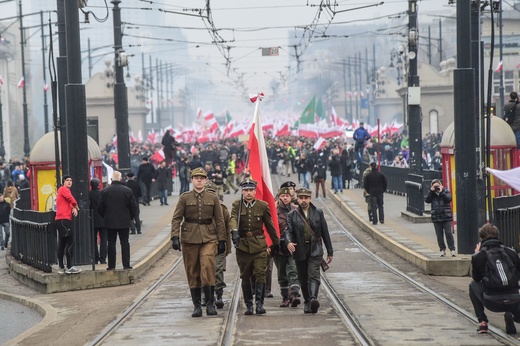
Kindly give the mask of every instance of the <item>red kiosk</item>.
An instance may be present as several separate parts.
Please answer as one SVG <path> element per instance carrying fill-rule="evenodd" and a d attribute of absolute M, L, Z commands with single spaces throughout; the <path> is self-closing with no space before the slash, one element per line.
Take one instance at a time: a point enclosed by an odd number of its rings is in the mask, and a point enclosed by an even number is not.
<path fill-rule="evenodd" d="M 56 193 L 56 164 L 55 157 L 54 132 L 49 132 L 40 138 L 35 144 L 31 151 L 28 165 L 30 173 L 31 205 L 31 209 L 37 211 L 46 211 L 53 210 Z M 94 139 L 88 136 L 88 164 L 90 168 L 90 178 L 98 178 L 102 182 L 102 155 L 98 145 Z M 60 157 L 61 155 L 61 147 L 60 149 Z"/>

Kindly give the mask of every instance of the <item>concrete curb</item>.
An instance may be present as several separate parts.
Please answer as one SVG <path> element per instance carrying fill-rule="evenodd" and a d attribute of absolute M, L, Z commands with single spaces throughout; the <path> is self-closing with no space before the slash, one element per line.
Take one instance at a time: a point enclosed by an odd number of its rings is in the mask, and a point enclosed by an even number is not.
<path fill-rule="evenodd" d="M 24 332 L 9 340 L 2 345 L 6 346 L 17 345 L 23 340 L 34 334 L 47 327 L 51 324 L 56 321 L 57 317 L 57 310 L 49 304 L 30 298 L 25 297 L 0 291 L 0 299 L 3 299 L 18 303 L 37 311 L 43 318 L 40 322 L 35 325 Z"/>
<path fill-rule="evenodd" d="M 163 255 L 169 251 L 171 244 L 171 239 L 167 239 L 155 250 L 134 266 L 133 273 L 136 278 L 140 277 L 145 274 L 147 270 L 151 268 Z"/>
<path fill-rule="evenodd" d="M 431 259 L 424 255 L 410 249 L 381 232 L 365 220 L 341 199 L 341 197 L 329 190 L 333 199 L 339 206 L 343 210 L 352 218 L 354 222 L 389 250 L 419 267 L 423 270 L 425 274 L 440 276 L 455 276 L 459 277 L 469 275 L 470 271 L 470 257 L 460 256 L 453 259 L 447 258 Z"/>

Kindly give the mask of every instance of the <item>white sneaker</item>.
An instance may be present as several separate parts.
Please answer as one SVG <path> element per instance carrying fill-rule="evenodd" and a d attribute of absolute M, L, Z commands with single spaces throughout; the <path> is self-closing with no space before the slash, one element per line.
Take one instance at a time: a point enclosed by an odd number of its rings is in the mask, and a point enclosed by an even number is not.
<path fill-rule="evenodd" d="M 74 266 L 70 268 L 65 271 L 66 274 L 74 274 L 79 273 L 83 270 L 79 269 L 78 269 Z"/>
<path fill-rule="evenodd" d="M 444 250 L 443 249 L 440 253 L 440 257 L 445 257 L 446 255 L 446 251 Z"/>
<path fill-rule="evenodd" d="M 451 255 L 452 257 L 456 257 L 456 253 L 455 250 L 451 250 Z"/>

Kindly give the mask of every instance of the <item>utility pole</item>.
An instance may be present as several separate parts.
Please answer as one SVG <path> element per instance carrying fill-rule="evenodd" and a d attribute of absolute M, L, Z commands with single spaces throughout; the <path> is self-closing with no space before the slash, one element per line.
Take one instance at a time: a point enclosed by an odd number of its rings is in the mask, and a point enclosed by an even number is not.
<path fill-rule="evenodd" d="M 159 129 L 163 128 L 162 123 L 162 72 L 160 69 L 159 64 L 159 60 L 160 59 L 156 58 L 156 62 L 157 90 L 157 118 Z"/>
<path fill-rule="evenodd" d="M 92 76 L 92 71 L 93 67 L 92 64 L 91 47 L 90 37 L 89 36 L 87 43 L 88 41 L 88 62 L 89 76 L 89 80 Z"/>
<path fill-rule="evenodd" d="M 409 122 L 410 167 L 411 173 L 418 174 L 422 174 L 422 142 L 421 107 L 421 92 L 418 73 L 418 57 L 417 59 L 418 45 L 417 10 L 417 0 L 409 0 L 409 8 L 408 13 L 409 17 L 408 52 L 409 67 L 408 80 L 408 105 L 407 109 Z"/>
<path fill-rule="evenodd" d="M 0 155 L 5 161 L 5 154 L 6 154 L 4 145 L 3 126 L 3 118 L 2 107 L 3 109 L 1 91 L 2 85 L 0 85 Z"/>
<path fill-rule="evenodd" d="M 19 0 L 19 20 L 20 24 L 21 56 L 22 73 L 23 83 L 22 87 L 23 93 L 23 116 L 24 138 L 24 144 L 23 148 L 24 152 L 24 155 L 28 157 L 31 149 L 29 141 L 28 118 L 27 96 L 26 93 L 25 67 L 25 37 L 23 25 L 22 0 Z"/>
<path fill-rule="evenodd" d="M 356 118 L 358 121 L 359 123 L 359 114 L 358 101 L 360 89 L 359 90 L 358 77 L 358 71 L 357 54 L 355 54 L 354 57 L 354 67 L 355 85 L 356 91 L 354 95 L 353 95 L 355 99 L 355 106 Z"/>
<path fill-rule="evenodd" d="M 151 117 L 151 123 L 153 128 L 155 128 L 155 121 L 156 123 L 154 116 L 154 109 L 155 105 L 153 99 L 153 90 L 154 92 L 153 83 L 153 75 L 152 58 L 150 54 L 149 56 L 149 68 L 150 74 L 149 72 L 150 92 L 150 97 Z"/>
<path fill-rule="evenodd" d="M 54 125 L 57 126 L 60 132 L 61 162 L 61 168 L 63 172 L 69 172 L 69 151 L 67 143 L 68 134 L 67 123 L 67 114 L 65 92 L 65 85 L 68 84 L 67 57 L 67 53 L 65 19 L 65 0 L 57 0 L 57 25 L 59 44 L 59 55 L 56 60 L 57 62 L 58 88 L 58 95 L 59 117 L 58 123 Z M 57 188 L 61 185 L 61 180 L 59 176 L 56 176 Z"/>
<path fill-rule="evenodd" d="M 442 41 L 443 43 L 442 34 L 442 21 L 443 20 L 439 19 L 439 45 L 438 49 L 439 55 L 439 63 L 443 61 L 443 46 Z"/>
<path fill-rule="evenodd" d="M 349 86 L 350 99 L 349 106 L 349 117 L 347 117 L 347 118 L 351 125 L 353 122 L 353 106 L 352 97 L 354 96 L 352 93 L 352 76 L 351 59 L 349 55 L 348 60 L 348 66 Z"/>
<path fill-rule="evenodd" d="M 433 64 L 432 63 L 432 50 L 431 33 L 431 26 L 428 26 L 428 49 L 427 53 L 428 55 L 429 65 Z"/>
<path fill-rule="evenodd" d="M 499 16 L 498 21 L 499 19 L 499 60 L 503 62 L 503 17 L 502 0 L 500 0 L 499 2 L 499 6 L 498 13 L 499 11 Z M 500 84 L 499 88 L 500 100 L 500 108 L 498 109 L 503 109 L 505 103 L 504 86 L 504 71 L 503 68 L 500 72 Z M 498 114 L 501 114 L 497 112 L 499 111 L 494 111 Z M 493 10 L 491 13 L 492 13 L 493 16 Z"/>
<path fill-rule="evenodd" d="M 346 83 L 347 85 L 346 76 L 346 62 L 344 58 L 343 60 L 343 75 L 344 97 L 344 105 L 345 115 L 345 119 L 348 119 L 347 112 L 347 90 Z"/>
<path fill-rule="evenodd" d="M 47 88 L 48 90 L 46 75 L 46 69 L 45 54 L 46 50 L 45 45 L 44 24 L 43 15 L 43 11 L 40 11 L 41 29 L 42 54 L 42 70 L 44 86 L 44 127 L 45 133 L 49 132 L 48 106 L 47 99 Z"/>
<path fill-rule="evenodd" d="M 128 101 L 127 90 L 124 78 L 124 72 L 123 68 L 128 65 L 127 57 L 122 47 L 121 13 L 120 0 L 112 0 L 113 8 L 113 23 L 114 39 L 115 61 L 115 74 L 114 97 L 114 107 L 116 123 L 117 144 L 118 156 L 118 160 L 119 171 L 124 175 L 130 171 L 130 152 L 129 137 L 128 114 Z"/>
<path fill-rule="evenodd" d="M 471 41 L 471 0 L 457 0 L 457 67 L 454 71 L 454 96 L 455 154 L 457 198 L 456 202 L 457 214 L 457 247 L 460 254 L 470 254 L 474 252 L 474 246 L 478 239 L 477 233 L 478 225 L 476 216 L 478 211 L 477 204 L 477 189 L 475 189 L 477 182 L 476 150 L 477 146 L 475 131 L 476 98 L 474 85 L 475 81 L 475 76 L 471 60 L 479 58 L 472 56 Z"/>

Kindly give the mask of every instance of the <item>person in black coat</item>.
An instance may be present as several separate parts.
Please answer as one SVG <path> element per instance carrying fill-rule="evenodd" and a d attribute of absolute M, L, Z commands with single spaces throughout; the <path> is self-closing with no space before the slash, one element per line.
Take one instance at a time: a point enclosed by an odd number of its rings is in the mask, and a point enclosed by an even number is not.
<path fill-rule="evenodd" d="M 308 189 L 302 188 L 296 191 L 298 198 L 298 208 L 288 213 L 287 218 L 287 227 L 285 233 L 285 240 L 287 244 L 287 248 L 292 254 L 295 261 L 302 292 L 304 299 L 304 313 L 316 313 L 319 307 L 318 294 L 321 281 L 320 276 L 320 270 L 322 258 L 324 253 L 322 244 L 324 244 L 327 251 L 327 263 L 331 263 L 333 258 L 333 250 L 327 224 L 322 210 L 315 207 L 311 202 L 312 192 Z"/>
<path fill-rule="evenodd" d="M 488 329 L 488 321 L 485 311 L 485 307 L 494 312 L 505 312 L 504 317 L 506 324 L 506 332 L 509 334 L 516 334 L 515 322 L 520 323 L 520 298 L 518 281 L 514 282 L 510 282 L 506 288 L 500 289 L 486 288 L 484 284 L 488 265 L 488 260 L 486 251 L 502 247 L 505 255 L 509 257 L 512 264 L 515 268 L 517 278 L 520 277 L 520 260 L 515 250 L 504 246 L 499 240 L 499 231 L 497 227 L 491 224 L 486 224 L 479 229 L 478 234 L 481 241 L 476 247 L 471 259 L 473 280 L 469 286 L 469 295 L 474 308 L 475 313 L 479 323 L 478 333 L 487 333 Z"/>
<path fill-rule="evenodd" d="M 93 214 L 93 223 L 95 239 L 95 263 L 105 264 L 107 256 L 107 232 L 104 226 L 104 222 L 103 217 L 99 214 L 98 210 L 99 200 L 101 199 L 100 184 L 100 180 L 96 178 L 92 178 L 90 182 L 89 200 L 90 208 Z M 98 234 L 99 236 L 99 249 L 97 244 Z"/>
<path fill-rule="evenodd" d="M 170 130 L 167 130 L 164 135 L 162 139 L 161 143 L 163 146 L 163 150 L 165 157 L 166 167 L 170 167 L 175 156 L 176 148 L 176 146 L 180 145 L 170 133 Z"/>
<path fill-rule="evenodd" d="M 130 234 L 135 234 L 137 230 L 137 234 L 141 234 L 141 225 L 140 214 L 139 199 L 141 198 L 142 194 L 141 188 L 139 183 L 135 179 L 134 173 L 130 172 L 127 175 L 127 179 L 126 186 L 130 188 L 132 191 L 137 204 L 137 208 L 136 213 L 133 219 L 133 224 L 131 227 Z"/>
<path fill-rule="evenodd" d="M 337 149 L 334 149 L 331 156 L 329 157 L 329 161 L 328 165 L 330 170 L 330 172 L 332 179 L 333 188 L 335 192 L 334 192 L 336 195 L 339 189 L 342 194 L 343 190 L 342 174 L 340 158 Z"/>
<path fill-rule="evenodd" d="M 456 257 L 454 239 L 451 226 L 452 226 L 452 213 L 450 204 L 452 200 L 452 196 L 448 189 L 443 187 L 440 180 L 434 179 L 431 184 L 431 188 L 428 194 L 425 198 L 425 203 L 431 203 L 431 218 L 436 234 L 438 244 L 442 258 L 446 255 L 446 245 L 443 238 L 446 237 L 446 241 L 451 252 L 452 257 Z"/>
<path fill-rule="evenodd" d="M 319 187 L 321 186 L 322 190 L 323 198 L 326 198 L 326 193 L 325 184 L 327 173 L 327 168 L 325 164 L 323 163 L 321 158 L 318 158 L 312 170 L 312 178 L 316 186 L 315 192 L 316 196 L 314 197 L 318 198 L 319 196 Z"/>
<path fill-rule="evenodd" d="M 9 220 L 10 215 L 11 205 L 5 199 L 3 195 L 0 195 L 0 249 L 3 250 L 7 248 L 10 235 L 10 218 Z M 5 231 L 5 240 L 3 240 L 3 234 Z"/>
<path fill-rule="evenodd" d="M 168 205 L 167 201 L 168 193 L 168 183 L 171 188 L 172 180 L 172 175 L 171 168 L 167 167 L 166 161 L 162 161 L 159 166 L 155 173 L 155 179 L 157 183 L 157 187 L 159 192 L 160 202 L 160 206 Z"/>
<path fill-rule="evenodd" d="M 151 197 L 151 186 L 152 182 L 155 182 L 155 169 L 153 165 L 148 162 L 148 157 L 143 157 L 142 163 L 139 167 L 137 177 L 138 182 L 141 184 L 143 192 L 143 205 L 150 205 Z"/>
<path fill-rule="evenodd" d="M 370 162 L 371 171 L 365 177 L 363 181 L 363 185 L 368 194 L 370 198 L 372 219 L 373 224 L 376 225 L 378 220 L 378 213 L 379 215 L 379 221 L 382 225 L 384 222 L 384 193 L 387 189 L 387 179 L 382 173 L 378 171 L 376 162 Z"/>
<path fill-rule="evenodd" d="M 130 262 L 129 228 L 131 227 L 131 220 L 134 218 L 137 211 L 137 203 L 131 189 L 126 186 L 121 182 L 122 179 L 120 171 L 114 171 L 112 178 L 112 184 L 106 188 L 101 193 L 101 198 L 98 207 L 98 212 L 103 216 L 108 238 L 108 266 L 107 270 L 115 270 L 116 262 L 116 244 L 117 236 L 119 236 L 121 247 L 123 269 L 132 269 Z"/>
<path fill-rule="evenodd" d="M 354 157 L 354 153 L 352 148 L 351 148 L 347 150 L 343 150 L 341 154 L 340 160 L 342 175 L 342 180 L 343 186 L 347 189 L 351 188 L 350 187 L 350 183 L 352 179 L 352 169 Z"/>

